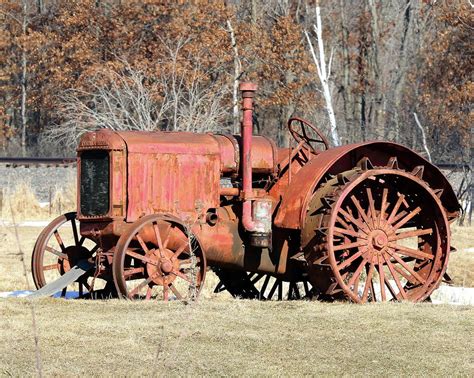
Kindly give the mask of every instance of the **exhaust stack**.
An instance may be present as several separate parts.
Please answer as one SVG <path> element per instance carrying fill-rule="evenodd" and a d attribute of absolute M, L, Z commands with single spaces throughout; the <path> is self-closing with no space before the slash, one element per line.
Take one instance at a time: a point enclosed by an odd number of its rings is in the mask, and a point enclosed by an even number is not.
<path fill-rule="evenodd" d="M 252 186 L 252 145 L 253 123 L 253 99 L 258 86 L 255 83 L 240 83 L 239 88 L 242 94 L 243 102 L 242 101 L 243 119 L 241 125 L 242 147 L 242 196 L 243 200 L 242 213 L 242 224 L 246 231 L 251 233 L 250 241 L 252 245 L 260 247 L 269 247 L 271 243 L 272 207 L 272 201 L 268 198 L 254 198 L 254 194 Z"/>

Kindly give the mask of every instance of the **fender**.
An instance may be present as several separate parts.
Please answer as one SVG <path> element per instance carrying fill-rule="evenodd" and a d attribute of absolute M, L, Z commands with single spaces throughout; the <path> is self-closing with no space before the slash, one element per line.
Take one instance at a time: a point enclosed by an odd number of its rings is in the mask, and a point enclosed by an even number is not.
<path fill-rule="evenodd" d="M 437 190 L 441 189 L 442 193 L 440 198 L 449 219 L 456 216 L 461 207 L 450 184 L 439 169 L 414 151 L 395 143 L 373 141 L 342 146 L 326 150 L 315 157 L 292 177 L 291 184 L 283 195 L 281 203 L 275 218 L 275 226 L 290 229 L 301 229 L 304 224 L 310 199 L 321 184 L 326 174 L 334 175 L 354 168 L 363 157 L 368 157 L 374 166 L 387 166 L 390 157 L 396 157 L 400 169 L 410 172 L 417 166 L 424 166 L 423 180 L 427 182 L 432 189 Z"/>

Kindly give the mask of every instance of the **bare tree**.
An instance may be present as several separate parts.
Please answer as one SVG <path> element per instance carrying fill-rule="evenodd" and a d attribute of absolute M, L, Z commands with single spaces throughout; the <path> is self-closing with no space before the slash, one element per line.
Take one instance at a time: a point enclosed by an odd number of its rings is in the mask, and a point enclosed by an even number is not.
<path fill-rule="evenodd" d="M 232 97 L 233 117 L 233 123 L 234 133 L 238 133 L 240 115 L 239 114 L 239 101 L 238 94 L 239 80 L 242 72 L 242 68 L 236 39 L 234 30 L 231 23 L 230 18 L 227 21 L 227 30 L 230 36 L 234 59 L 234 64 L 233 87 Z"/>
<path fill-rule="evenodd" d="M 328 64 L 326 61 L 322 31 L 322 25 L 320 12 L 319 1 L 316 2 L 316 25 L 313 26 L 316 36 L 318 47 L 319 59 L 315 51 L 309 35 L 307 31 L 304 32 L 307 40 L 312 57 L 317 69 L 317 73 L 321 84 L 322 90 L 326 105 L 326 109 L 330 124 L 330 128 L 331 142 L 336 146 L 340 146 L 340 141 L 334 112 L 332 102 L 331 92 L 329 79 L 331 74 L 331 67 L 334 49 L 331 53 Z"/>
<path fill-rule="evenodd" d="M 158 129 L 165 114 L 171 105 L 167 93 L 163 92 L 163 97 L 158 101 L 153 99 L 152 93 L 159 91 L 156 83 L 147 88 L 144 84 L 144 75 L 138 71 L 128 69 L 126 74 L 113 71 L 104 72 L 98 77 L 92 77 L 90 81 L 91 89 L 88 91 L 72 89 L 63 94 L 60 99 L 62 105 L 59 111 L 64 121 L 59 125 L 55 125 L 47 129 L 45 133 L 45 140 L 58 144 L 76 144 L 77 138 L 85 132 L 102 128 L 107 128 L 120 131 L 127 130 L 137 130 L 152 131 Z M 105 76 L 105 84 L 102 82 Z"/>
<path fill-rule="evenodd" d="M 106 128 L 118 131 L 132 130 L 151 131 L 163 130 L 200 132 L 209 131 L 222 131 L 227 108 L 222 105 L 226 94 L 226 88 L 219 84 L 202 81 L 203 71 L 199 64 L 199 57 L 196 57 L 195 68 L 191 71 L 180 70 L 177 66 L 179 48 L 171 49 L 171 65 L 164 66 L 153 80 L 148 80 L 143 72 L 135 70 L 124 61 L 125 70 L 117 71 L 103 71 L 90 79 L 90 90 L 73 89 L 66 92 L 59 99 L 62 105 L 59 110 L 63 123 L 49 127 L 44 134 L 44 141 L 57 145 L 74 145 L 83 133 L 102 128 Z"/>

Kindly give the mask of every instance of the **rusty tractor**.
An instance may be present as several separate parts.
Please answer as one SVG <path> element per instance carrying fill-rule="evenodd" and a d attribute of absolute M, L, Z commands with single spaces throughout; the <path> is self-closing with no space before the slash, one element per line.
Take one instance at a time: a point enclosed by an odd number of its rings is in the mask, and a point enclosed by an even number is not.
<path fill-rule="evenodd" d="M 412 150 L 394 143 L 375 141 L 330 148 L 325 136 L 312 124 L 302 118 L 290 118 L 287 128 L 294 140 L 292 148 L 278 148 L 270 138 L 253 135 L 253 100 L 257 87 L 251 83 L 241 83 L 243 117 L 240 135 L 222 135 L 181 132 L 118 132 L 105 129 L 87 133 L 81 139 L 77 150 L 78 184 L 77 211 L 60 216 L 41 232 L 33 251 L 32 272 L 36 286 L 44 295 L 59 291 L 64 295 L 75 286 L 81 297 L 117 296 L 132 299 L 195 300 L 203 286 L 207 269 L 211 267 L 220 280 L 214 292 L 227 291 L 234 297 L 268 300 L 310 298 L 325 300 L 347 300 L 359 303 L 392 300 L 425 301 L 445 278 L 450 251 L 450 224 L 459 214 L 459 204 L 449 183 L 437 168 Z"/>

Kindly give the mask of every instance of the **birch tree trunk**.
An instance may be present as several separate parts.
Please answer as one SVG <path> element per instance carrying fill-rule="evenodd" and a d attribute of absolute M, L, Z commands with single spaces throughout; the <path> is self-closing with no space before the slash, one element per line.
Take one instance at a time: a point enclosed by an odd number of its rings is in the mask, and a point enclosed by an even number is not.
<path fill-rule="evenodd" d="M 331 72 L 331 67 L 333 54 L 332 50 L 328 63 L 326 65 L 326 61 L 322 31 L 322 25 L 320 12 L 319 1 L 317 1 L 316 10 L 316 25 L 312 25 L 315 31 L 318 45 L 319 59 L 315 51 L 307 30 L 305 34 L 309 46 L 312 57 L 317 69 L 317 73 L 321 84 L 322 90 L 326 105 L 326 109 L 330 124 L 330 131 L 331 141 L 334 146 L 339 146 L 340 142 L 335 115 L 333 108 L 329 80 Z"/>
<path fill-rule="evenodd" d="M 424 128 L 421 124 L 419 120 L 416 112 L 413 113 L 415 120 L 415 121 L 421 132 L 422 138 L 423 147 L 427 155 L 429 162 L 432 162 L 431 154 L 428 147 L 427 143 L 426 136 Z"/>

